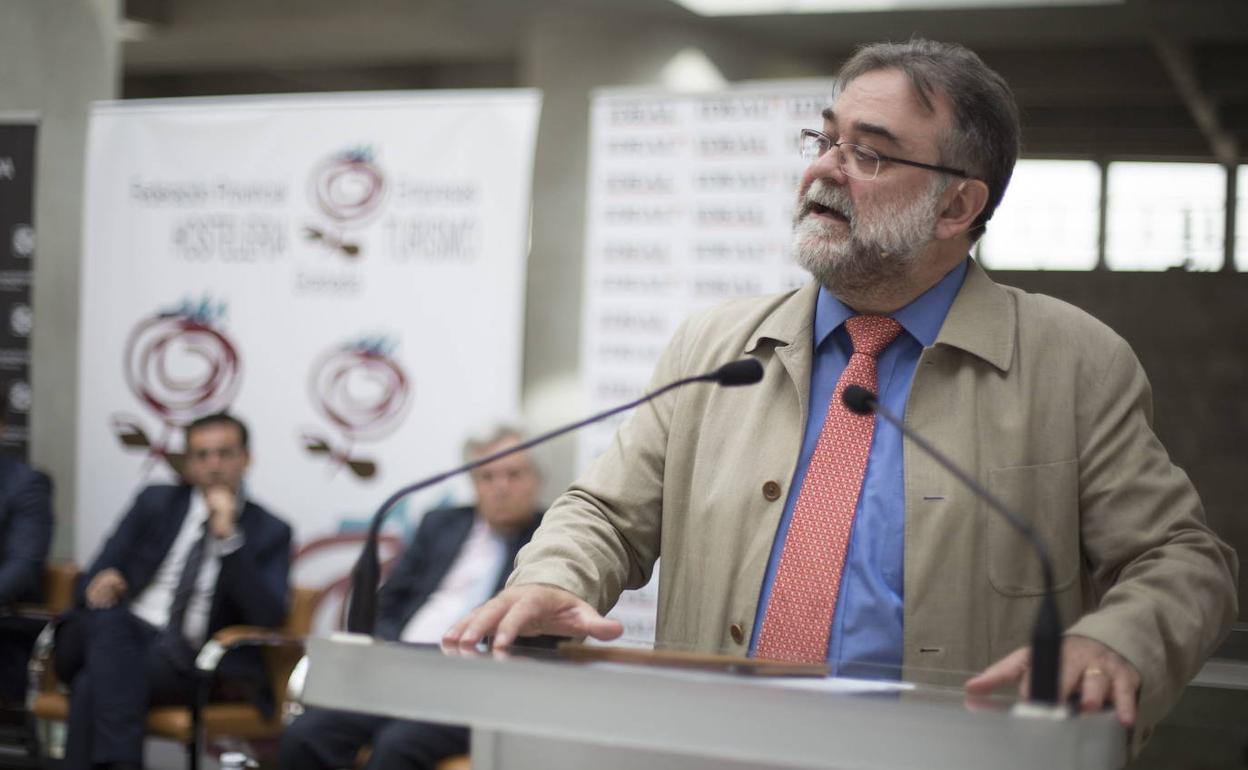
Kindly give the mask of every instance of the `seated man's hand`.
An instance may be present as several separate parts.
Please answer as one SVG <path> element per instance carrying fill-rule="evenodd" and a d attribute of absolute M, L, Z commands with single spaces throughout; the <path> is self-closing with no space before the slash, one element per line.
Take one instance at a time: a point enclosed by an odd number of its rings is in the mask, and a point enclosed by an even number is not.
<path fill-rule="evenodd" d="M 624 631 L 619 622 L 604 618 L 589 604 L 568 591 L 548 585 L 524 585 L 506 589 L 456 623 L 444 634 L 443 645 L 473 647 L 486 636 L 492 636 L 494 649 L 508 649 L 518 636 L 552 635 L 578 637 L 589 636 L 604 641 L 618 638 Z"/>
<path fill-rule="evenodd" d="M 215 538 L 224 539 L 231 537 L 236 532 L 236 521 L 238 513 L 238 502 L 236 493 L 232 488 L 222 485 L 214 485 L 204 490 L 204 499 L 209 511 L 208 526 L 210 532 Z"/>
<path fill-rule="evenodd" d="M 1080 692 L 1080 707 L 1082 711 L 1096 711 L 1111 703 L 1121 724 L 1129 727 L 1135 722 L 1137 693 L 1140 685 L 1140 676 L 1136 668 L 1127 660 L 1096 640 L 1086 637 L 1071 635 L 1063 638 L 1059 698 L 1064 703 L 1074 691 Z M 1028 697 L 1028 673 L 1030 669 L 1030 647 L 1017 649 L 965 683 L 965 690 L 972 695 L 985 695 L 1000 686 L 1018 682 L 1020 697 Z"/>
<path fill-rule="evenodd" d="M 113 607 L 125 594 L 128 588 L 128 584 L 120 572 L 110 567 L 97 573 L 86 588 L 85 595 L 88 607 L 95 609 L 105 609 Z"/>

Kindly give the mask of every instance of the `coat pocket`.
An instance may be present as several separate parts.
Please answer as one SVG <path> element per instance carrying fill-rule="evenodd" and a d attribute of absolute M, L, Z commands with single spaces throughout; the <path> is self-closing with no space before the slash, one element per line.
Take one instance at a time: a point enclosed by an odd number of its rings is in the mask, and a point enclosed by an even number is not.
<path fill-rule="evenodd" d="M 1070 587 L 1078 577 L 1079 552 L 1078 460 L 989 470 L 988 487 L 998 498 L 1031 525 L 1050 553 L 1053 563 L 1055 590 L 1060 592 Z M 1043 573 L 1038 556 L 1026 538 L 996 511 L 989 511 L 987 533 L 988 578 L 995 590 L 1005 596 L 1036 596 L 1044 593 Z"/>

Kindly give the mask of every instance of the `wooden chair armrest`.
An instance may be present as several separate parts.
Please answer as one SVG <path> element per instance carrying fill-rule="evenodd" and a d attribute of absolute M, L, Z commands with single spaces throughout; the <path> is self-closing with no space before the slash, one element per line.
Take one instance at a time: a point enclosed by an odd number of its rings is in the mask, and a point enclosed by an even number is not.
<path fill-rule="evenodd" d="M 276 646 L 303 645 L 304 637 L 290 635 L 278 629 L 256 626 L 236 625 L 224 628 L 213 635 L 212 640 L 229 649 L 242 646 Z"/>
<path fill-rule="evenodd" d="M 275 629 L 253 626 L 238 625 L 226 627 L 217 632 L 201 649 L 196 659 L 196 668 L 203 673 L 214 673 L 226 652 L 242 647 L 285 647 L 302 649 L 304 645 L 304 637 L 290 635 Z"/>
<path fill-rule="evenodd" d="M 44 621 L 49 621 L 56 617 L 56 613 L 45 604 L 35 604 L 17 603 L 0 607 L 0 617 L 8 617 Z"/>

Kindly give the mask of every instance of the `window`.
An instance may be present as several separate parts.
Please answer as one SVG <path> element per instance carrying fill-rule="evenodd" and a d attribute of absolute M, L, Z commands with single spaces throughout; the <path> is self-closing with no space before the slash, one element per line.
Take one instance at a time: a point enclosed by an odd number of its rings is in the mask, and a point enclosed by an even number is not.
<path fill-rule="evenodd" d="M 1100 173 L 1098 165 L 1093 161 L 1019 160 L 1002 203 L 996 211 L 978 248 L 977 257 L 988 269 L 1051 270 L 1091 270 L 1097 265 L 1097 225 L 1099 209 Z"/>
<path fill-rule="evenodd" d="M 1106 241 L 1106 264 L 1112 270 L 1163 270 L 1174 268 L 1193 270 L 1219 270 L 1224 262 L 1224 242 L 1226 182 L 1224 169 L 1214 163 L 1114 162 L 1110 164 L 1108 175 Z"/>
<path fill-rule="evenodd" d="M 1240 165 L 1237 170 L 1236 191 L 1237 204 L 1234 212 L 1236 227 L 1236 241 L 1234 251 L 1236 268 L 1242 272 L 1248 272 L 1248 165 Z"/>

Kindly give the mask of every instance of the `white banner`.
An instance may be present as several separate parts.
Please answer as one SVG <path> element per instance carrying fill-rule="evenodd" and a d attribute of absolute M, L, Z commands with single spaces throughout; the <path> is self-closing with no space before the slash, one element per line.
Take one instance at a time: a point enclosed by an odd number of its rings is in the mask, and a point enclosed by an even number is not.
<path fill-rule="evenodd" d="M 591 121 L 589 193 L 581 370 L 590 412 L 641 396 L 663 348 L 678 324 L 693 312 L 731 297 L 772 293 L 803 285 L 810 276 L 793 263 L 790 253 L 792 211 L 803 165 L 798 152 L 799 129 L 822 127 L 821 110 L 832 102 L 830 80 L 749 83 L 711 94 L 675 94 L 608 88 L 595 93 Z M 656 588 L 654 579 L 645 590 L 626 594 L 611 615 L 626 625 L 626 641 L 641 644 L 652 641 Z M 607 446 L 619 422 L 594 425 L 581 434 L 579 457 L 582 468 Z"/>
<path fill-rule="evenodd" d="M 183 448 L 182 426 L 197 417 L 228 408 L 250 424 L 253 460 L 248 495 L 291 522 L 302 547 L 293 578 L 301 585 L 339 585 L 358 549 L 359 534 L 376 506 L 401 484 L 457 463 L 463 436 L 486 420 L 519 413 L 523 308 L 532 168 L 540 96 L 532 90 L 172 100 L 97 105 L 90 123 L 84 240 L 75 557 L 86 565 L 141 487 L 172 480 Z M 390 556 L 427 508 L 467 491 L 461 487 L 431 489 L 391 515 Z M 325 628 L 337 608 L 330 601 L 318 624 Z"/>

